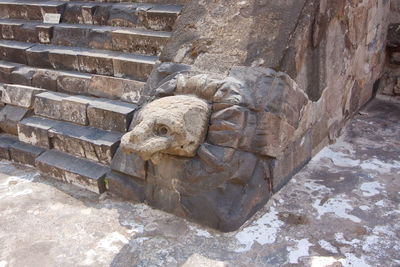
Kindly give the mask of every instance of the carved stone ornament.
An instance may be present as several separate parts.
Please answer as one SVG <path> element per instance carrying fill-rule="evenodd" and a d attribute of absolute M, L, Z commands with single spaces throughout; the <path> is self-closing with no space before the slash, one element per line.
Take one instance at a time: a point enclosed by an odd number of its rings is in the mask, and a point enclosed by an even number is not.
<path fill-rule="evenodd" d="M 180 95 L 161 98 L 151 102 L 142 109 L 136 119 L 136 125 L 133 130 L 123 136 L 121 142 L 121 147 L 125 153 L 136 153 L 144 160 L 151 160 L 156 163 L 162 154 L 165 154 L 188 157 L 194 157 L 199 146 L 204 140 L 208 125 L 210 109 L 207 102 L 194 96 Z"/>
<path fill-rule="evenodd" d="M 230 231 L 236 229 L 264 203 L 269 199 L 275 187 L 280 186 L 290 176 L 285 172 L 303 164 L 311 157 L 310 142 L 302 141 L 309 127 L 307 111 L 307 107 L 310 103 L 306 96 L 287 75 L 265 68 L 234 67 L 225 77 L 186 70 L 173 73 L 166 72 L 166 65 L 161 64 L 150 81 L 145 93 L 147 102 L 135 116 L 128 133 L 122 137 L 120 148 L 113 160 L 112 169 L 115 175 L 126 175 L 131 178 L 125 180 L 131 190 L 130 199 L 137 199 L 155 207 L 224 231 Z M 302 162 L 293 161 L 293 142 L 305 143 L 304 151 L 310 151 Z"/>

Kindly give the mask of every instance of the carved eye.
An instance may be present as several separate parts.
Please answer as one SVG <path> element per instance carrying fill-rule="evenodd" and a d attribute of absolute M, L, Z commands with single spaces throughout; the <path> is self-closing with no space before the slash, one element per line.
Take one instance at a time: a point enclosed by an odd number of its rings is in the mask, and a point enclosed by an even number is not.
<path fill-rule="evenodd" d="M 155 129 L 155 134 L 159 135 L 160 136 L 165 136 L 169 134 L 169 132 L 170 132 L 168 127 L 164 125 L 157 125 Z"/>

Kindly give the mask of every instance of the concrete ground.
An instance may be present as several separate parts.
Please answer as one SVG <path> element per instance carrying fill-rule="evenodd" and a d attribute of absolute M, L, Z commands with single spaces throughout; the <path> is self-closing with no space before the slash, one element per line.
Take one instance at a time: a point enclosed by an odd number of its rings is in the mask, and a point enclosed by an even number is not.
<path fill-rule="evenodd" d="M 150 208 L 145 205 L 119 201 L 106 195 L 98 196 L 59 182 L 42 177 L 33 169 L 6 162 L 0 162 L 0 267 L 15 266 L 182 266 L 291 266 L 400 266 L 400 105 L 375 99 L 347 125 L 344 135 L 335 144 L 325 148 L 272 199 L 269 203 L 238 231 L 222 234 L 176 217 Z"/>

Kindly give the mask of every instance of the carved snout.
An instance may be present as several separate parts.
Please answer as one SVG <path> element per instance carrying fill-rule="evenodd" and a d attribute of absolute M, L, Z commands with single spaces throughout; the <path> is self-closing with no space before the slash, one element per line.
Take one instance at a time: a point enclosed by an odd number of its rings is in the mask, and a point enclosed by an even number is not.
<path fill-rule="evenodd" d="M 124 135 L 121 140 L 121 148 L 123 152 L 129 154 L 133 153 L 137 153 L 143 160 L 149 160 L 153 155 L 170 147 L 172 141 L 170 137 L 158 136 L 154 135 L 153 131 L 151 126 L 147 124 L 141 123 L 135 127 L 132 131 Z"/>

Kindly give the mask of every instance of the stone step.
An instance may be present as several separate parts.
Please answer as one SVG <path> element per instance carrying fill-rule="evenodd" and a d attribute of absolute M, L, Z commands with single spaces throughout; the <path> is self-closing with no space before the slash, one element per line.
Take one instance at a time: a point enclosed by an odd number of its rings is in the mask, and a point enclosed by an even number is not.
<path fill-rule="evenodd" d="M 6 105 L 0 109 L 0 129 L 1 131 L 12 135 L 16 135 L 18 134 L 17 125 L 22 119 L 30 115 L 31 114 L 31 110 L 27 108 L 20 107 L 11 105 Z"/>
<path fill-rule="evenodd" d="M 140 81 L 146 81 L 158 57 L 103 50 L 98 50 L 85 48 L 81 48 L 27 43 L 15 41 L 0 40 L 0 53 L 1 59 L 34 67 L 76 71 L 87 73 L 134 79 Z"/>
<path fill-rule="evenodd" d="M 169 32 L 147 30 L 116 27 L 91 25 L 71 24 L 45 24 L 40 22 L 36 22 L 12 19 L 0 19 L 0 39 L 34 43 L 49 44 L 74 47 L 84 47 L 94 49 L 98 49 L 118 51 L 128 53 L 135 53 L 153 55 L 159 55 L 163 47 L 171 36 Z"/>
<path fill-rule="evenodd" d="M 4 85 L 3 86 L 3 90 L 1 100 L 3 103 L 21 107 L 25 108 L 29 108 L 28 109 L 33 107 L 35 95 L 39 94 L 40 93 L 45 92 L 45 90 L 29 86 L 22 85 L 6 84 Z"/>
<path fill-rule="evenodd" d="M 37 95 L 35 101 L 34 110 L 35 114 L 41 116 L 57 120 L 61 120 L 78 124 L 85 126 L 89 126 L 110 131 L 116 131 L 124 133 L 128 130 L 131 121 L 133 117 L 133 113 L 137 109 L 136 105 L 113 100 L 81 96 L 72 96 L 65 94 L 53 92 L 45 92 Z"/>
<path fill-rule="evenodd" d="M 66 4 L 68 3 L 56 1 L 26 1 L 4 0 L 0 0 L 0 8 L 3 12 L 6 18 L 26 19 L 33 20 L 43 20 L 43 15 L 46 13 L 56 13 L 63 14 Z"/>
<path fill-rule="evenodd" d="M 0 60 L 0 82 L 3 83 L 11 83 L 11 73 L 17 68 L 22 66 L 24 65 L 19 64 Z"/>
<path fill-rule="evenodd" d="M 89 159 L 104 164 L 110 164 L 112 158 L 116 150 L 119 145 L 122 134 L 117 132 L 111 132 L 91 127 L 87 127 L 76 125 L 75 124 L 38 117 L 30 117 L 23 120 L 18 123 L 18 135 L 20 140 L 27 143 L 38 146 L 55 149 L 75 156 Z"/>
<path fill-rule="evenodd" d="M 105 185 L 104 178 L 109 170 L 106 166 L 92 162 L 91 161 L 79 158 L 58 151 L 50 150 L 40 155 L 36 160 L 36 167 L 42 174 L 74 185 L 87 190 L 97 193 L 103 193 L 105 190 Z"/>
<path fill-rule="evenodd" d="M 45 149 L 28 144 L 19 141 L 15 136 L 11 136 L 2 134 L 0 136 L 0 158 L 2 159 L 11 160 L 15 162 L 30 165 L 35 167 L 35 159 L 45 151 Z"/>
<path fill-rule="evenodd" d="M 142 89 L 146 83 L 139 81 L 109 76 L 95 75 L 72 71 L 62 71 L 58 70 L 37 68 L 5 61 L 0 61 L 0 83 L 11 84 L 17 84 L 31 86 L 48 90 L 71 94 L 88 95 L 134 103 L 139 103 Z"/>
<path fill-rule="evenodd" d="M 174 24 L 182 8 L 182 5 L 166 5 L 143 3 L 107 3 L 85 2 L 38 1 L 22 0 L 0 0 L 0 8 L 5 18 L 42 21 L 45 13 L 56 13 L 61 14 L 61 22 L 66 23 L 130 27 L 138 27 L 161 31 L 171 31 Z"/>

